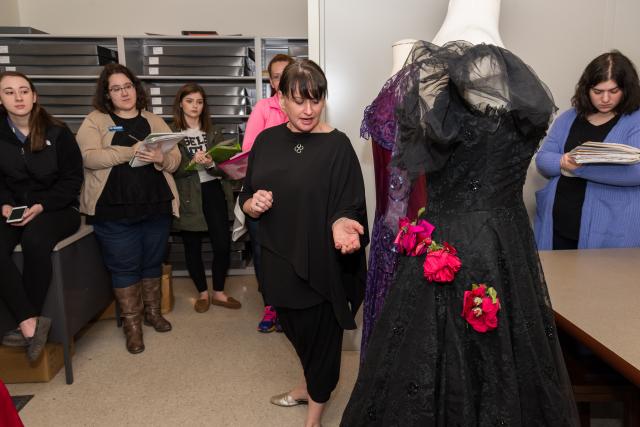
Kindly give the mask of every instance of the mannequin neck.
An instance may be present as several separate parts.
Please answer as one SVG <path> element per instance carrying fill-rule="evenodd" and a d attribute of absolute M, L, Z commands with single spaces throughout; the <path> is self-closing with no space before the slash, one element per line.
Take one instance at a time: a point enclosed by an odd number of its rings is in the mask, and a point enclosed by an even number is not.
<path fill-rule="evenodd" d="M 433 44 L 441 46 L 452 41 L 463 40 L 475 44 L 479 44 L 484 43 L 504 47 L 502 40 L 499 33 L 500 0 L 450 0 L 449 2 L 447 14 L 442 26 L 433 40 Z"/>
<path fill-rule="evenodd" d="M 411 51 L 416 40 L 414 39 L 402 39 L 392 44 L 392 53 L 393 61 L 392 65 L 391 76 L 395 75 L 404 65 Z"/>

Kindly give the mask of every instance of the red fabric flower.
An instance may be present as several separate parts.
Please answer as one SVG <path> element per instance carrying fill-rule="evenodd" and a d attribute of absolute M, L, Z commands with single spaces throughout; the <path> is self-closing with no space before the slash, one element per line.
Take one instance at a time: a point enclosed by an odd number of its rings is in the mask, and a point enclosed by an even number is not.
<path fill-rule="evenodd" d="M 478 332 L 484 333 L 497 328 L 498 324 L 497 314 L 500 309 L 500 303 L 495 289 L 491 287 L 487 288 L 485 284 L 476 285 L 474 284 L 471 291 L 465 291 L 463 301 L 463 306 L 462 315 L 471 326 Z"/>
<path fill-rule="evenodd" d="M 456 256 L 457 250 L 445 242 L 442 248 L 428 252 L 423 265 L 424 276 L 430 281 L 435 282 L 450 282 L 454 279 L 455 275 L 461 268 L 461 260 Z"/>

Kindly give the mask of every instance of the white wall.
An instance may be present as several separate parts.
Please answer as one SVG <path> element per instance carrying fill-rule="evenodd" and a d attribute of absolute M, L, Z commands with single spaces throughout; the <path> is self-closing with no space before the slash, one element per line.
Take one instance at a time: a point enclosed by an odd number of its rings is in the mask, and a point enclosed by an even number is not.
<path fill-rule="evenodd" d="M 399 2 L 384 0 L 310 0 L 318 4 L 320 20 L 320 60 L 327 73 L 330 86 L 327 113 L 329 122 L 347 133 L 360 157 L 367 186 L 368 209 L 372 216 L 375 200 L 373 170 L 370 145 L 358 137 L 363 108 L 373 100 L 388 77 L 391 67 L 391 43 L 402 38 L 431 40 L 443 21 L 448 4 L 448 0 L 406 0 Z M 568 108 L 575 85 L 586 64 L 597 55 L 612 48 L 618 48 L 640 66 L 640 28 L 636 22 L 640 12 L 640 3 L 636 0 L 565 0 L 560 2 L 553 0 L 503 0 L 500 29 L 506 47 L 518 55 L 534 69 L 550 88 L 560 111 Z M 535 175 L 529 180 L 525 189 L 527 206 L 533 210 L 533 190 L 545 182 Z M 309 37 L 312 41 L 316 35 L 309 33 Z"/>
<path fill-rule="evenodd" d="M 369 219 L 373 219 L 375 204 L 374 178 L 370 142 L 361 140 L 359 134 L 363 110 L 376 96 L 389 75 L 392 63 L 391 46 L 393 42 L 405 38 L 432 40 L 443 21 L 448 4 L 448 0 L 405 0 L 401 1 L 381 0 L 309 0 L 310 13 L 313 5 L 319 10 L 309 17 L 317 16 L 320 21 L 318 34 L 313 33 L 313 20 L 309 24 L 309 40 L 319 42 L 318 57 L 327 74 L 329 85 L 327 119 L 334 126 L 348 134 L 360 158 L 366 185 Z M 533 68 L 552 91 L 557 105 L 562 110 L 568 108 L 575 85 L 586 64 L 597 55 L 613 48 L 618 48 L 640 67 L 640 26 L 636 23 L 640 12 L 640 2 L 636 0 L 503 0 L 500 29 L 505 46 L 518 55 Z M 530 214 L 534 211 L 534 191 L 544 184 L 544 179 L 534 171 L 530 176 L 525 187 L 525 198 Z M 344 348 L 358 348 L 359 338 L 358 334 L 346 334 Z"/>
<path fill-rule="evenodd" d="M 255 36 L 286 36 L 305 37 L 307 33 L 307 3 L 302 0 L 170 0 L 113 0 L 109 1 L 97 0 L 0 0 L 0 2 L 17 1 L 21 25 L 34 27 L 52 34 L 62 35 L 141 35 L 147 32 L 168 35 L 179 35 L 181 30 L 214 30 L 223 35 L 240 34 Z"/>
<path fill-rule="evenodd" d="M 18 6 L 17 0 L 0 0 L 0 26 L 19 26 L 20 24 Z"/>

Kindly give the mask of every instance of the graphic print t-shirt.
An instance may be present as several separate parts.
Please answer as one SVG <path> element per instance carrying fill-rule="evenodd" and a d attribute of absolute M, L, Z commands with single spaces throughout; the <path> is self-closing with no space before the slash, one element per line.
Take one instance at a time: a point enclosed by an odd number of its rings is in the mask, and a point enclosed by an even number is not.
<path fill-rule="evenodd" d="M 198 129 L 189 129 L 185 132 L 185 136 L 183 143 L 187 149 L 192 158 L 198 151 L 207 151 L 207 137 L 206 133 Z M 201 183 L 207 182 L 219 178 L 211 175 L 205 170 L 203 166 L 198 165 L 198 170 L 199 178 Z"/>

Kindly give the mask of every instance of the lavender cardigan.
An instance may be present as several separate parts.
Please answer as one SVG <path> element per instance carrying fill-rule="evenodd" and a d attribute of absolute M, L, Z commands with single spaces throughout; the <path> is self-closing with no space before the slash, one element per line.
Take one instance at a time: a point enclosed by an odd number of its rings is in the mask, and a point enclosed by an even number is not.
<path fill-rule="evenodd" d="M 610 165 L 598 164 L 581 166 L 573 172 L 576 176 L 586 179 L 587 183 L 582 212 L 578 248 L 640 247 L 640 163 L 631 165 Z M 557 185 L 560 174 L 560 160 L 564 152 L 564 146 L 571 127 L 577 115 L 575 110 L 571 109 L 560 115 L 555 121 L 536 157 L 536 165 L 541 174 L 550 179 L 547 185 L 536 193 L 536 204 L 535 233 L 538 250 L 552 250 L 553 232 L 553 207 Z M 640 109 L 633 113 L 622 116 L 606 137 L 604 142 L 616 142 L 640 148 Z"/>

